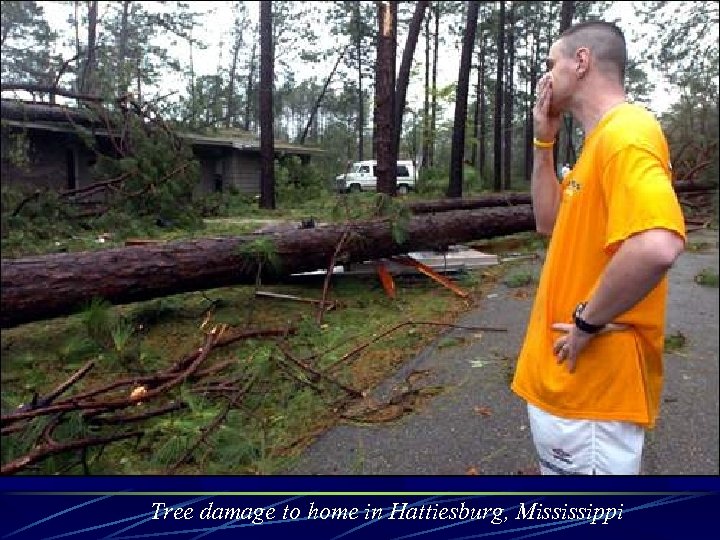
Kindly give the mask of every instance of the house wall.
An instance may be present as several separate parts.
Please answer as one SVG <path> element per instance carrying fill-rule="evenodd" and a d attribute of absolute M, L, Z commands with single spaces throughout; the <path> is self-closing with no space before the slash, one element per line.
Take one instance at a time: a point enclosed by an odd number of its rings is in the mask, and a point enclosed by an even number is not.
<path fill-rule="evenodd" d="M 27 130 L 24 134 L 21 130 L 2 128 L 2 154 L 0 172 L 4 183 L 22 188 L 33 189 L 44 187 L 60 191 L 87 185 L 90 181 L 90 162 L 93 156 L 73 134 L 38 130 Z M 24 166 L 17 164 L 17 157 L 24 154 L 26 161 Z M 70 174 L 75 175 L 75 182 L 71 183 Z"/>
<path fill-rule="evenodd" d="M 256 194 L 260 193 L 260 163 L 259 154 L 255 153 L 245 153 L 235 150 L 226 160 L 226 170 L 224 175 L 227 185 L 235 186 L 241 193 Z"/>
<path fill-rule="evenodd" d="M 224 192 L 231 186 L 235 187 L 239 192 L 249 194 L 259 194 L 260 176 L 260 162 L 258 153 L 241 152 L 234 148 L 210 149 L 195 147 L 194 153 L 200 164 L 200 179 L 198 187 L 198 191 L 202 193 L 213 193 L 216 185 L 215 179 L 216 175 L 221 175 Z"/>

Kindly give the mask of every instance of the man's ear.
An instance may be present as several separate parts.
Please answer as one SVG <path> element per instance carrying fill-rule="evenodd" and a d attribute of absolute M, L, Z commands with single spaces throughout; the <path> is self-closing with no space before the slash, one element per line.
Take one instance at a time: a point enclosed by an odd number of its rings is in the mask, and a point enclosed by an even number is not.
<path fill-rule="evenodd" d="M 585 47 L 582 47 L 577 49 L 576 53 L 575 53 L 577 64 L 576 70 L 577 76 L 580 80 L 586 76 L 590 66 L 590 53 L 589 49 Z"/>

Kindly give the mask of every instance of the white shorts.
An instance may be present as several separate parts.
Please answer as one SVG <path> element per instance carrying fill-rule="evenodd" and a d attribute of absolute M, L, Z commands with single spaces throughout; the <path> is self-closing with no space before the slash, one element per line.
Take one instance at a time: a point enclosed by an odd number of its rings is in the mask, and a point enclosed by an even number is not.
<path fill-rule="evenodd" d="M 550 414 L 528 403 L 528 416 L 533 439 L 539 458 L 540 471 L 544 475 L 580 475 L 584 474 L 627 475 L 639 475 L 645 430 L 635 423 L 617 421 L 596 421 L 560 418 Z"/>

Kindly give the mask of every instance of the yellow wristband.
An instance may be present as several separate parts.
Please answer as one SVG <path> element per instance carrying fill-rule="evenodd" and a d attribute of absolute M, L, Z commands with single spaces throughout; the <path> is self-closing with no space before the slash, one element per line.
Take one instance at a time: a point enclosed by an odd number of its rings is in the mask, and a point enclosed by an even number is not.
<path fill-rule="evenodd" d="M 533 139 L 533 144 L 535 147 L 542 148 L 552 148 L 554 145 L 555 141 L 543 141 L 536 138 Z"/>

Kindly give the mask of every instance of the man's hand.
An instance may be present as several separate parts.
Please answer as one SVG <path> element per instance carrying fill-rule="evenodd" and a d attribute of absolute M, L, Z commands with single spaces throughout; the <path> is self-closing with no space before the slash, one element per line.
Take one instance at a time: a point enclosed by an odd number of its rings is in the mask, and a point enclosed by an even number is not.
<path fill-rule="evenodd" d="M 552 95 L 552 76 L 549 72 L 539 79 L 537 87 L 537 99 L 533 110 L 534 122 L 534 131 L 535 137 L 543 141 L 549 141 L 554 140 L 559 130 L 561 122 L 561 115 L 551 115 L 550 110 Z"/>
<path fill-rule="evenodd" d="M 565 335 L 557 339 L 553 346 L 553 352 L 558 358 L 558 363 L 562 363 L 566 361 L 570 373 L 574 373 L 577 359 L 580 353 L 595 336 L 611 332 L 626 330 L 630 326 L 610 323 L 606 325 L 601 331 L 596 334 L 591 334 L 581 331 L 575 324 L 565 323 L 556 323 L 551 326 L 555 330 L 565 332 Z"/>

